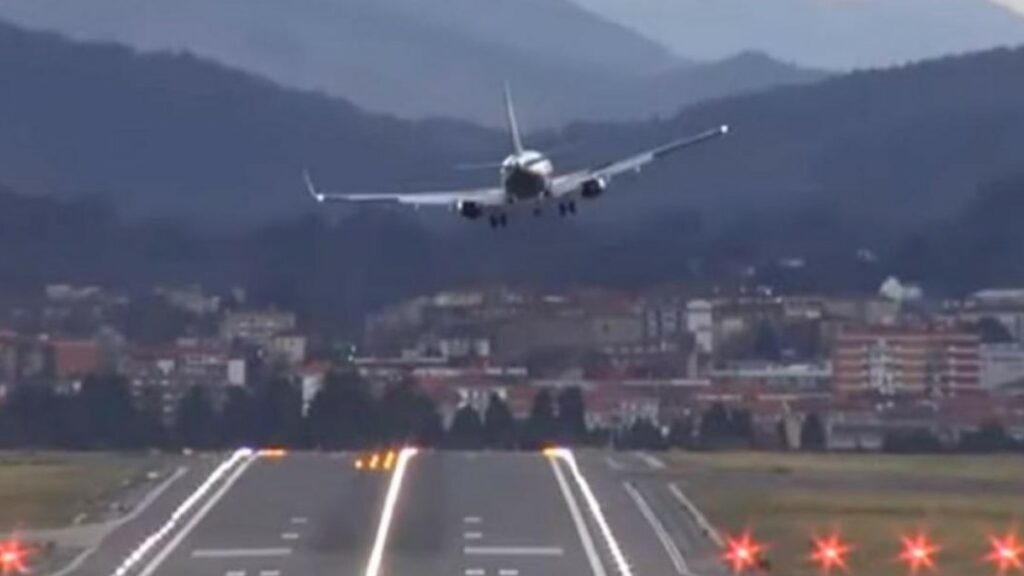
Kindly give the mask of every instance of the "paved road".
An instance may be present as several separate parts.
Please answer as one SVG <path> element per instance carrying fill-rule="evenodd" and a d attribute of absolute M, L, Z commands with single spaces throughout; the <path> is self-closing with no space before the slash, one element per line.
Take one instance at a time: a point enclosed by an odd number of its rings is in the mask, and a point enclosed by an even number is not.
<path fill-rule="evenodd" d="M 603 511 L 610 534 L 605 531 L 570 463 L 536 454 L 423 452 L 410 461 L 400 492 L 379 576 L 623 576 L 612 550 L 619 544 L 633 575 L 718 575 L 717 550 L 669 488 L 676 481 L 648 457 L 590 451 L 576 455 L 580 473 Z M 237 476 L 227 476 L 127 576 L 300 576 L 339 575 L 364 576 L 391 475 L 354 470 L 349 455 L 295 454 L 279 459 L 257 458 L 236 467 Z M 127 524 L 108 539 L 75 575 L 80 576 L 110 576 L 120 560 L 157 527 L 204 477 L 212 467 L 192 472 L 135 521 Z"/>

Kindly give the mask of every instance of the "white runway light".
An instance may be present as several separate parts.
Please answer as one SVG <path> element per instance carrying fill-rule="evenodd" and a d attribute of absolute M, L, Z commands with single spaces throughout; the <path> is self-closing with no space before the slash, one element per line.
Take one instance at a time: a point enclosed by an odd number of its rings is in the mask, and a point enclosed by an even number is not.
<path fill-rule="evenodd" d="M 418 452 L 417 448 L 402 448 L 399 453 L 397 462 L 389 484 L 372 550 L 365 572 L 365 576 L 377 576 L 380 570 L 386 542 L 392 519 L 397 502 L 408 463 Z"/>
<path fill-rule="evenodd" d="M 157 530 L 148 536 L 130 555 L 126 557 L 111 576 L 125 576 L 144 558 L 149 551 L 177 527 L 179 523 L 206 494 L 219 481 L 241 462 L 257 457 L 251 449 L 245 448 L 236 451 L 226 460 L 221 463 L 188 498 L 177 507 L 168 520 Z"/>
<path fill-rule="evenodd" d="M 618 571 L 621 576 L 632 576 L 632 571 L 604 515 L 602 508 L 593 493 L 587 480 L 580 470 L 571 450 L 564 448 L 550 448 L 543 451 L 546 456 L 556 458 L 565 462 L 582 494 L 591 514 L 600 530 Z"/>

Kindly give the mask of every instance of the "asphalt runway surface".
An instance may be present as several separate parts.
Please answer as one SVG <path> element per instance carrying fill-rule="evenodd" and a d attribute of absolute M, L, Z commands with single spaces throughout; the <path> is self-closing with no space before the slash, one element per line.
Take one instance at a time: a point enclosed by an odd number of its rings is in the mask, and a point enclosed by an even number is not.
<path fill-rule="evenodd" d="M 641 454 L 588 451 L 565 457 L 550 457 L 538 453 L 442 452 L 423 451 L 408 459 L 403 473 L 356 470 L 353 454 L 297 453 L 275 458 L 253 456 L 236 460 L 215 482 L 207 482 L 218 461 L 200 461 L 144 511 L 115 531 L 70 574 L 77 576 L 579 576 L 724 575 L 714 537 L 687 504 L 682 481 L 670 475 L 657 458 Z M 210 485 L 182 514 L 179 509 L 205 481 Z M 393 494 L 390 522 L 381 530 L 390 490 Z M 379 566 L 370 563 L 375 547 L 379 547 Z"/>

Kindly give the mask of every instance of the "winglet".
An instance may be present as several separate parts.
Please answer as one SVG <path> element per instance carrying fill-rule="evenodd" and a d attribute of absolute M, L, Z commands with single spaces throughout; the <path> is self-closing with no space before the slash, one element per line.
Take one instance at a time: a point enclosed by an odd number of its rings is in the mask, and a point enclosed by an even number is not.
<path fill-rule="evenodd" d="M 303 170 L 303 176 L 306 188 L 311 197 L 318 203 L 323 203 L 326 199 L 325 195 L 321 193 L 317 190 L 309 173 L 308 170 Z"/>

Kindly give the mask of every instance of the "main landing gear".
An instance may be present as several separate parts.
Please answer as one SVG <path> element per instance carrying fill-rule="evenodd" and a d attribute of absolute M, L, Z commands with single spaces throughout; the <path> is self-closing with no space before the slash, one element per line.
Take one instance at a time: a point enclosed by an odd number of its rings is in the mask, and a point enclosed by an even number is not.
<path fill-rule="evenodd" d="M 567 201 L 569 202 L 560 203 L 558 206 L 559 215 L 563 217 L 577 213 L 576 212 L 576 205 L 574 201 Z"/>
<path fill-rule="evenodd" d="M 493 214 L 489 217 L 489 223 L 492 228 L 503 228 L 507 226 L 508 222 L 507 214 L 503 213 Z"/>

